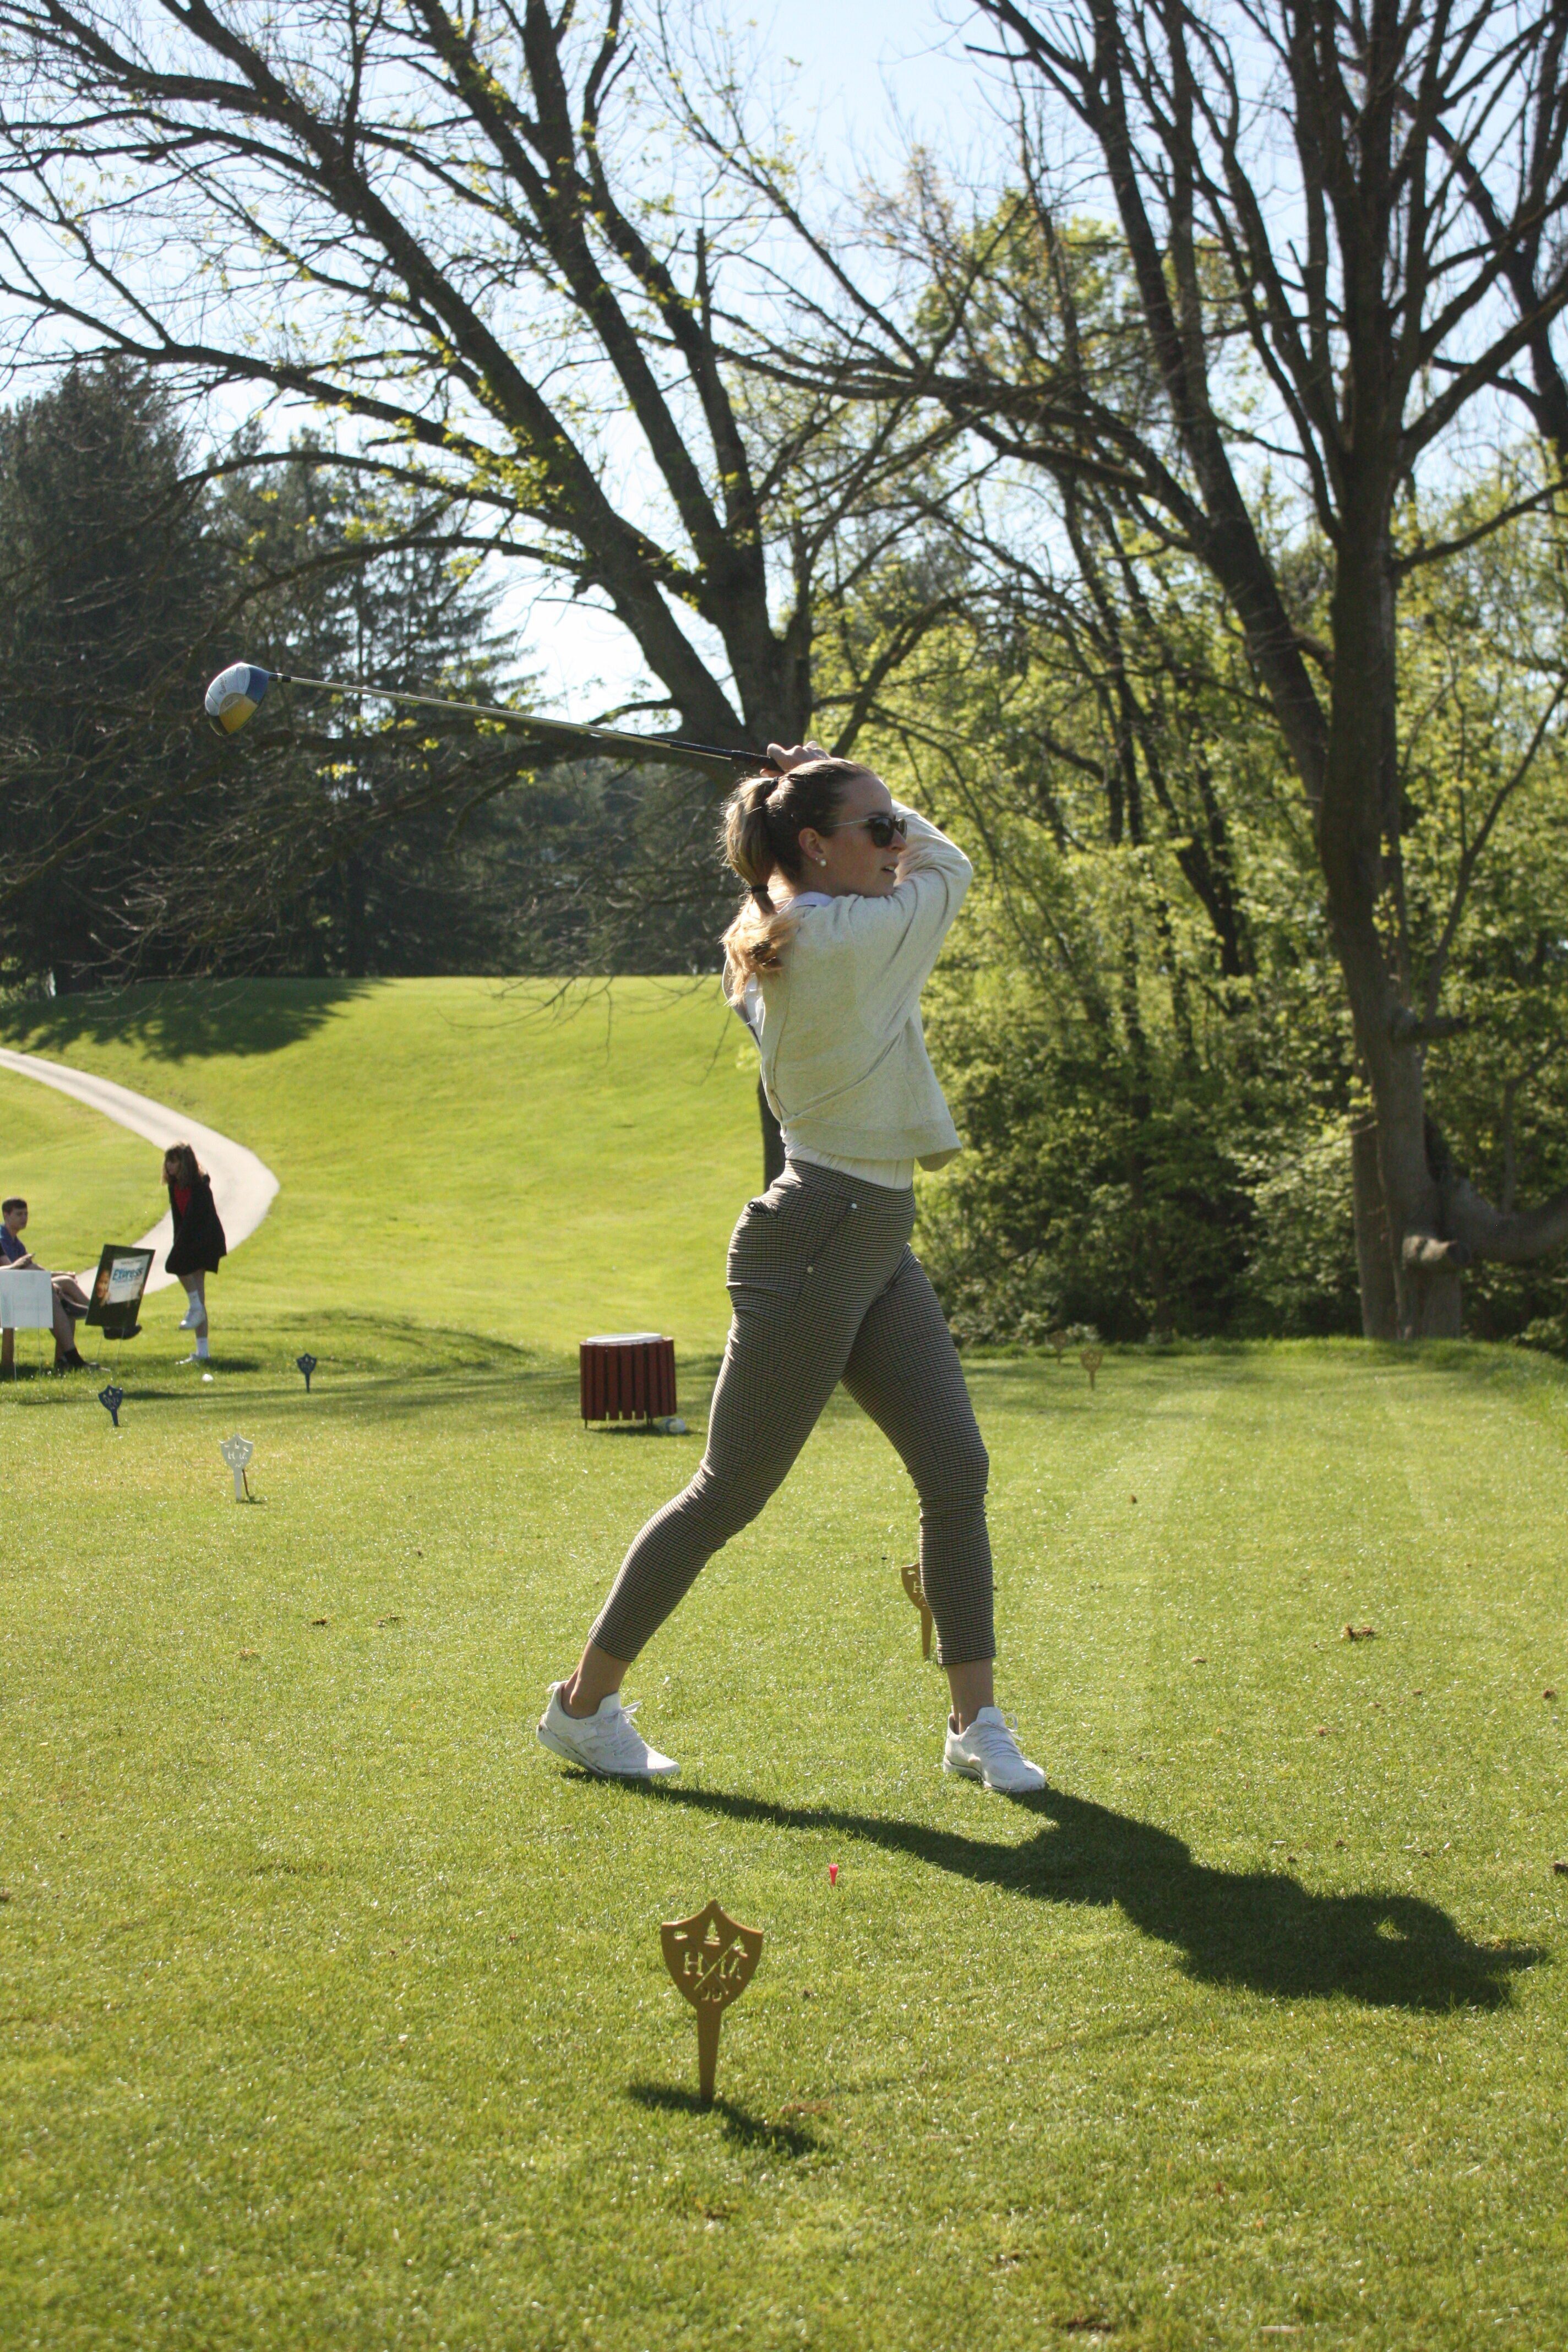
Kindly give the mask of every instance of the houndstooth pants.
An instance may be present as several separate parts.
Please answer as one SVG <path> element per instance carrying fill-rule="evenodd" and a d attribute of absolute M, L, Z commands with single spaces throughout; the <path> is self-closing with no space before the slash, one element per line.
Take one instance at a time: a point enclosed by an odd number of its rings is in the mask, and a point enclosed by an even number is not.
<path fill-rule="evenodd" d="M 731 1238 L 726 1276 L 734 1316 L 711 1407 L 705 1457 L 690 1486 L 654 1515 L 631 1546 L 591 1637 L 611 1657 L 630 1662 L 682 1598 L 709 1558 L 760 1512 L 792 1466 L 839 1380 L 899 1451 L 921 1497 L 921 1571 L 944 1665 L 993 1657 L 992 1565 L 984 1507 L 988 1465 L 956 1350 L 929 1280 L 909 1246 L 914 1194 L 795 1160 L 766 1193 L 748 1203 Z"/>

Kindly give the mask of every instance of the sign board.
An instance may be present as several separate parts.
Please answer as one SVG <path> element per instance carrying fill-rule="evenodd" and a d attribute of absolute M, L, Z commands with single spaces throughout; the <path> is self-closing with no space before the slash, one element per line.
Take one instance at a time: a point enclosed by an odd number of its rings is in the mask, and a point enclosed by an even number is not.
<path fill-rule="evenodd" d="M 102 1329 L 107 1339 L 124 1339 L 136 1336 L 140 1304 L 155 1256 L 151 1247 L 104 1245 L 91 1287 L 90 1302 L 85 1321 Z"/>

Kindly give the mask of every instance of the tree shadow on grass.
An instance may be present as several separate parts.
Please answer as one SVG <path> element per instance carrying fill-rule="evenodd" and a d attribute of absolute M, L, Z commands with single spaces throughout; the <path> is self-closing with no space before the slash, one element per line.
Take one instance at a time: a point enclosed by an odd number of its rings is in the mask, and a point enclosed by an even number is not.
<path fill-rule="evenodd" d="M 809 2132 L 782 2122 L 770 2122 L 721 2096 L 705 2103 L 696 2092 L 639 2081 L 627 2086 L 627 2096 L 645 2107 L 668 2112 L 717 2117 L 727 2137 L 746 2147 L 757 2147 L 782 2158 L 796 2158 L 816 2151 L 822 2144 Z"/>
<path fill-rule="evenodd" d="M 373 982 L 342 978 L 327 980 L 163 982 L 14 1002 L 0 1016 L 0 1042 L 49 1056 L 68 1057 L 69 1047 L 79 1041 L 137 1044 L 164 1060 L 218 1054 L 247 1055 L 269 1053 L 308 1035 L 330 1020 L 338 1010 L 375 985 Z"/>
<path fill-rule="evenodd" d="M 1050 1824 L 1019 1844 L 973 1839 L 921 1824 L 821 1807 L 791 1807 L 727 1793 L 650 1784 L 642 1792 L 650 1801 L 780 1829 L 833 1832 L 907 1855 L 959 1876 L 1045 1902 L 1119 1907 L 1142 1934 L 1178 1948 L 1185 1972 L 1197 1980 L 1289 1999 L 1347 1998 L 1369 2006 L 1424 2012 L 1496 2009 L 1510 2003 L 1509 1975 L 1542 1961 L 1544 1952 L 1526 1946 L 1483 1947 L 1468 1938 L 1442 1908 L 1423 1898 L 1390 1891 L 1321 1895 L 1283 1873 L 1220 1870 L 1195 1863 L 1184 1841 L 1152 1824 L 1052 1789 L 1020 1801 L 1020 1809 L 1046 1816 Z"/>

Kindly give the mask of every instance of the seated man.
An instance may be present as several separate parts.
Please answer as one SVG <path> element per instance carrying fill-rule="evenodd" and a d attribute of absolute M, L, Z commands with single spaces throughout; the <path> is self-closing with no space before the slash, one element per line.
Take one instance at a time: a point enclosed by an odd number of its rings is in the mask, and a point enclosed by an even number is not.
<path fill-rule="evenodd" d="M 86 1313 L 89 1301 L 73 1275 L 51 1275 L 54 1306 L 55 1369 L 73 1370 L 89 1369 L 75 1345 L 73 1319 Z M 28 1203 L 18 1196 L 0 1202 L 0 1264 L 23 1269 L 37 1267 L 37 1260 L 19 1238 L 28 1221 Z"/>

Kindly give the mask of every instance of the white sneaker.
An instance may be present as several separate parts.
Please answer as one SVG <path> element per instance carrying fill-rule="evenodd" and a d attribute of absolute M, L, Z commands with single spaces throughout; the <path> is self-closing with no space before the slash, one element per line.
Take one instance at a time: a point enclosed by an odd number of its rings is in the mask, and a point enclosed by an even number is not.
<path fill-rule="evenodd" d="M 1038 1790 L 1046 1787 L 1046 1775 L 1038 1766 L 1023 1756 L 1015 1735 L 1016 1727 L 994 1705 L 981 1708 L 968 1727 L 960 1734 L 950 1716 L 943 1755 L 943 1770 L 982 1781 L 988 1790 L 1015 1796 Z"/>
<path fill-rule="evenodd" d="M 205 1313 L 198 1301 L 193 1298 L 188 1305 L 186 1313 L 176 1328 L 180 1329 L 196 1329 L 206 1319 Z"/>
<path fill-rule="evenodd" d="M 552 1684 L 549 1704 L 536 1728 L 539 1740 L 550 1750 L 597 1776 L 653 1779 L 675 1776 L 679 1769 L 676 1761 L 647 1744 L 630 1721 L 639 1702 L 624 1707 L 617 1694 L 607 1695 L 593 1716 L 582 1719 L 568 1715 L 561 1701 L 562 1683 Z"/>

